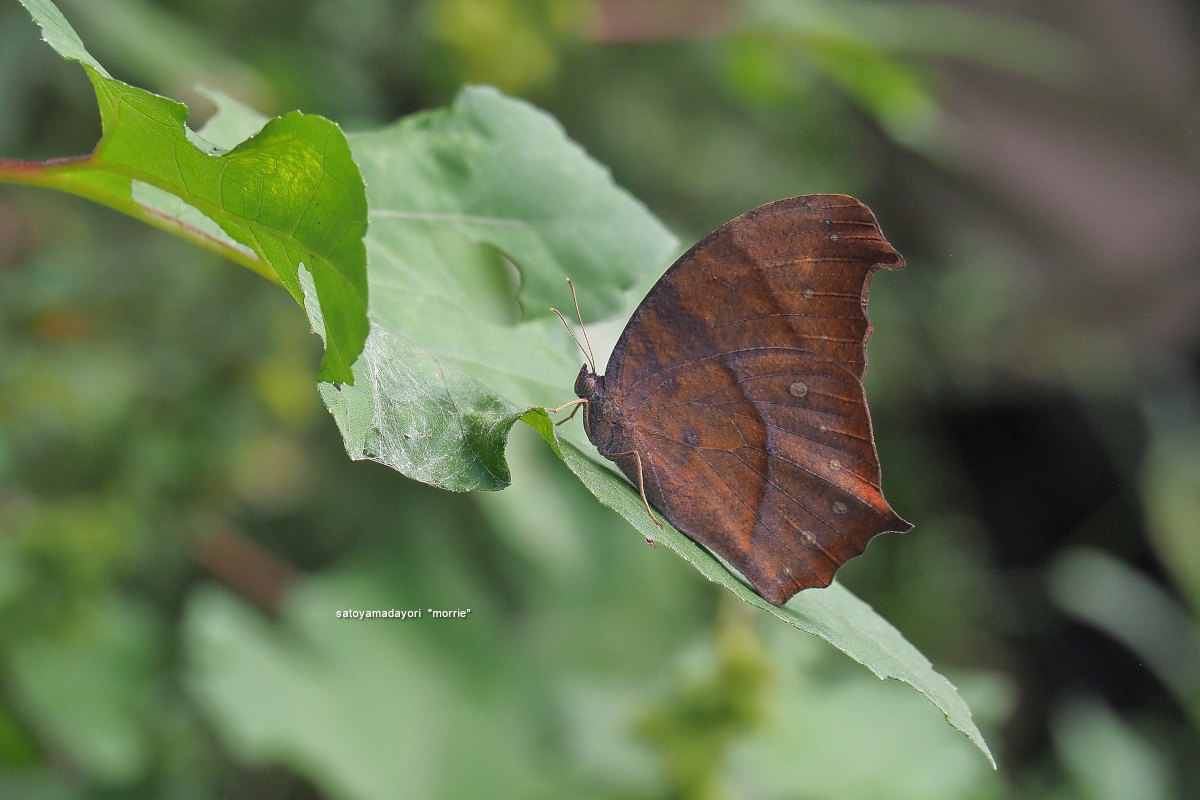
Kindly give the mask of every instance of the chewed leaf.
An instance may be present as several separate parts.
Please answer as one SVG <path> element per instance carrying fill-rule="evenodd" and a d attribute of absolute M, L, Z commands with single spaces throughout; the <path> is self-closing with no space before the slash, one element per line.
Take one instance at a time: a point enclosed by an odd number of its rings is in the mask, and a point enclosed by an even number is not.
<path fill-rule="evenodd" d="M 378 461 L 414 479 L 451 491 L 501 490 L 511 482 L 504 451 L 509 432 L 521 414 L 478 382 L 379 324 L 373 324 L 362 355 L 355 364 L 355 384 L 320 383 L 320 392 L 341 433 L 348 452 L 353 458 Z M 299 276 L 307 313 L 315 331 L 322 330 L 321 309 L 314 294 L 312 276 L 301 264 Z"/>
<path fill-rule="evenodd" d="M 354 386 L 321 385 L 321 394 L 338 425 L 347 446 L 367 459 L 380 461 L 417 480 L 452 491 L 497 490 L 509 485 L 510 477 L 504 451 L 509 431 L 520 415 L 497 396 L 488 393 L 480 383 L 383 328 L 374 325 L 361 358 L 355 364 L 356 380 Z M 369 418 L 361 413 L 366 408 L 373 409 Z M 433 374 L 434 382 L 423 379 Z"/>
<path fill-rule="evenodd" d="M 296 271 L 301 260 L 310 268 L 324 314 L 327 347 L 320 372 L 323 379 L 351 382 L 351 367 L 367 336 L 366 197 L 362 179 L 341 129 L 325 118 L 293 112 L 268 121 L 255 135 L 228 148 L 215 144 L 186 128 L 186 106 L 112 78 L 90 54 L 55 6 L 46 0 L 22 0 L 48 43 L 65 58 L 81 63 L 93 85 L 101 114 L 102 137 L 90 156 L 36 164 L 23 163 L 11 171 L 21 181 L 78 194 L 188 237 L 282 283 L 299 303 L 303 300 Z"/>

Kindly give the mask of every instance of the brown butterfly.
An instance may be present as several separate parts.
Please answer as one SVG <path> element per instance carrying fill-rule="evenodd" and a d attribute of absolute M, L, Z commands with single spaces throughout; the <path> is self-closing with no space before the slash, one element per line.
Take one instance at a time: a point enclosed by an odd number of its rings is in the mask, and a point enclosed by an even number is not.
<path fill-rule="evenodd" d="M 767 601 L 780 606 L 803 588 L 827 586 L 842 563 L 861 553 L 874 535 L 913 527 L 893 511 L 880 492 L 880 468 L 862 383 L 871 328 L 866 315 L 867 289 L 876 268 L 901 269 L 905 262 L 883 236 L 870 209 L 846 195 L 810 195 L 768 203 L 725 224 L 690 249 L 659 280 L 637 308 L 613 350 L 604 377 L 585 363 L 574 385 L 588 437 L 639 488 L 649 513 L 651 503 L 678 529 L 738 569 Z"/>

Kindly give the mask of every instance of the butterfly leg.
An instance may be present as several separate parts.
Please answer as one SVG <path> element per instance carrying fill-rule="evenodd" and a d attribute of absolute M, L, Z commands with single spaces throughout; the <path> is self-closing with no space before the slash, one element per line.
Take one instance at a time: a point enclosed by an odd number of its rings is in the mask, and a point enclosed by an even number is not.
<path fill-rule="evenodd" d="M 628 453 L 619 453 L 608 457 L 614 460 L 618 457 L 631 454 L 635 456 L 637 466 L 638 480 L 638 488 L 644 505 L 651 520 L 660 528 L 665 528 L 664 524 L 655 516 L 648 501 L 645 491 L 644 484 L 644 476 L 642 463 L 640 455 L 637 451 L 631 451 Z M 654 547 L 655 542 L 647 537 L 647 543 Z"/>
<path fill-rule="evenodd" d="M 548 409 L 548 413 L 553 414 L 559 413 L 569 407 L 575 406 L 570 415 L 563 419 L 555 422 L 555 426 L 561 425 L 571 420 L 578 411 L 580 407 L 588 402 L 586 399 L 581 398 L 569 402 L 553 409 Z"/>
<path fill-rule="evenodd" d="M 639 489 L 643 502 L 648 514 L 653 522 L 660 528 L 664 528 L 663 523 L 656 518 L 652 511 L 645 493 L 643 469 L 640 455 L 636 450 L 634 453 L 638 469 Z"/>

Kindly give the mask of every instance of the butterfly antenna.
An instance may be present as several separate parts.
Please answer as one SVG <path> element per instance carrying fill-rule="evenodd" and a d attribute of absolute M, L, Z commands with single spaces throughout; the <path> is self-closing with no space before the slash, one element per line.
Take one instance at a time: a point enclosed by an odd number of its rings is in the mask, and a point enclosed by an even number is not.
<path fill-rule="evenodd" d="M 593 351 L 589 341 L 580 311 L 576 293 L 573 283 L 569 277 L 566 279 L 571 291 L 584 340 L 587 343 L 589 360 L 591 364 L 592 371 L 595 372 L 596 364 Z"/>
<path fill-rule="evenodd" d="M 552 307 L 550 310 L 557 315 L 570 335 L 585 357 L 589 359 L 591 370 L 595 372 L 595 365 L 588 353 L 584 348 L 578 337 L 574 334 L 565 318 L 558 309 Z"/>

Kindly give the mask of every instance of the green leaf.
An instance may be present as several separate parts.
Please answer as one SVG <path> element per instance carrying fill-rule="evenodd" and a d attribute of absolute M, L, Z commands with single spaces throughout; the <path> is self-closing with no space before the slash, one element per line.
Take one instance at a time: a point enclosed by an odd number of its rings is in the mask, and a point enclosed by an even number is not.
<path fill-rule="evenodd" d="M 1173 778 L 1172 769 L 1162 748 L 1121 717 L 1097 697 L 1073 697 L 1054 709 L 1051 724 L 1053 742 L 1075 790 L 1071 795 L 1096 800 L 1122 800 L 1133 796 L 1143 800 L 1164 800 L 1179 796 L 1178 788 L 1172 790 Z"/>
<path fill-rule="evenodd" d="M 1088 55 L 1085 46 L 1047 26 L 972 8 L 964 8 L 949 4 L 887 0 L 753 0 L 745 5 L 749 29 L 791 42 L 801 49 L 818 42 L 836 42 L 896 55 L 941 56 L 1008 71 L 1064 88 L 1082 74 Z"/>
<path fill-rule="evenodd" d="M 155 620 L 148 609 L 127 601 L 117 594 L 103 593 L 91 598 L 85 612 L 65 624 L 30 637 L 18 637 L 5 647 L 5 678 L 20 701 L 23 710 L 37 720 L 39 733 L 54 743 L 55 751 L 81 775 L 106 785 L 129 785 L 145 774 L 152 759 L 151 737 L 141 716 L 140 695 L 153 673 L 154 650 L 159 639 Z"/>
<path fill-rule="evenodd" d="M 283 763 L 320 787 L 327 796 L 365 800 L 402 797 L 561 797 L 542 788 L 556 783 L 539 757 L 537 730 L 506 690 L 516 678 L 503 655 L 470 681 L 462 676 L 463 661 L 444 652 L 446 630 L 457 625 L 475 638 L 492 638 L 471 619 L 432 619 L 426 609 L 398 609 L 423 612 L 421 618 L 337 619 L 338 609 L 390 609 L 396 597 L 377 591 L 368 580 L 325 576 L 298 583 L 288 593 L 277 625 L 225 591 L 208 586 L 187 604 L 183 625 L 187 687 L 238 757 L 252 764 Z M 502 643 L 487 652 L 502 653 Z M 488 612 L 472 608 L 474 617 Z"/>
<path fill-rule="evenodd" d="M 381 131 L 350 137 L 368 187 L 372 224 L 366 241 L 371 261 L 372 328 L 351 387 L 323 384 L 320 391 L 342 431 L 350 457 L 377 460 L 426 483 L 453 490 L 502 489 L 510 478 L 502 453 L 509 430 L 526 406 L 559 404 L 569 397 L 580 360 L 549 306 L 570 301 L 565 279 L 569 271 L 579 284 L 585 316 L 591 318 L 625 308 L 624 292 L 642 275 L 661 269 L 677 243 L 642 205 L 612 183 L 610 174 L 568 139 L 556 121 L 529 105 L 485 88 L 468 88 L 449 108 L 415 115 Z M 513 266 L 520 276 L 514 289 Z"/>
<path fill-rule="evenodd" d="M 91 156 L 37 163 L 0 161 L 0 179 L 58 189 L 94 200 L 195 241 L 283 284 L 298 302 L 304 301 L 297 272 L 301 262 L 311 271 L 325 322 L 326 346 L 320 376 L 327 381 L 352 381 L 350 365 L 357 358 L 367 333 L 366 253 L 362 239 L 366 229 L 366 198 L 362 180 L 343 133 L 332 121 L 295 112 L 270 120 L 254 135 L 229 149 L 209 142 L 186 127 L 187 106 L 114 79 L 89 53 L 56 7 L 47 0 L 22 0 L 49 44 L 65 58 L 81 63 L 93 85 L 101 114 L 102 136 Z"/>
<path fill-rule="evenodd" d="M 489 88 L 476 87 L 463 90 L 449 108 L 414 115 L 376 133 L 351 136 L 355 156 L 368 180 L 373 244 L 396 243 L 413 236 L 425 238 L 433 231 L 454 231 L 475 242 L 492 245 L 514 260 L 522 278 L 517 294 L 525 318 L 547 318 L 549 306 L 564 301 L 564 277 L 591 278 L 580 300 L 586 319 L 610 315 L 624 308 L 623 291 L 648 269 L 661 265 L 676 246 L 676 241 L 640 203 L 614 185 L 607 169 L 588 157 L 551 116 Z M 455 291 L 452 274 L 424 275 L 444 290 Z M 428 265 L 408 263 L 407 270 Z"/>
<path fill-rule="evenodd" d="M 1051 596 L 1062 609 L 1095 627 L 1130 649 L 1147 669 L 1158 677 L 1200 727 L 1200 673 L 1194 667 L 1200 660 L 1200 628 L 1184 606 L 1157 583 L 1126 564 L 1101 552 L 1083 547 L 1077 547 L 1064 552 L 1052 566 L 1049 585 Z"/>
<path fill-rule="evenodd" d="M 894 628 L 870 607 L 836 582 L 825 588 L 803 590 L 781 608 L 762 600 L 744 581 L 712 554 L 667 523 L 661 529 L 651 521 L 637 493 L 627 481 L 583 455 L 573 444 L 557 438 L 552 420 L 543 409 L 532 409 L 521 418 L 537 430 L 601 503 L 615 510 L 647 539 L 665 545 L 689 562 L 706 578 L 724 587 L 744 601 L 803 631 L 818 635 L 883 679 L 892 678 L 910 685 L 941 710 L 948 722 L 980 749 L 995 768 L 995 760 L 974 721 L 970 710 L 948 679 L 933 670 L 931 663 Z"/>
<path fill-rule="evenodd" d="M 744 7 L 746 23 L 742 38 L 775 43 L 785 53 L 814 66 L 873 117 L 898 143 L 924 150 L 935 144 L 945 123 L 929 77 L 912 62 L 912 56 L 942 56 L 1001 69 L 1067 89 L 1083 72 L 1087 52 L 1081 45 L 1047 27 L 946 4 L 866 0 L 749 0 Z"/>
<path fill-rule="evenodd" d="M 858 680 L 826 659 L 814 640 L 787 635 L 789 631 L 769 630 L 763 634 L 772 655 L 775 674 L 788 677 L 772 683 L 762 724 L 729 749 L 727 783 L 754 787 L 757 796 L 817 800 L 928 800 L 932 798 L 997 798 L 998 781 L 986 774 L 992 770 L 932 717 L 918 695 L 881 682 Z M 984 718 L 995 724 L 1009 715 L 1015 692 L 1004 676 L 960 671 L 959 677 Z"/>

